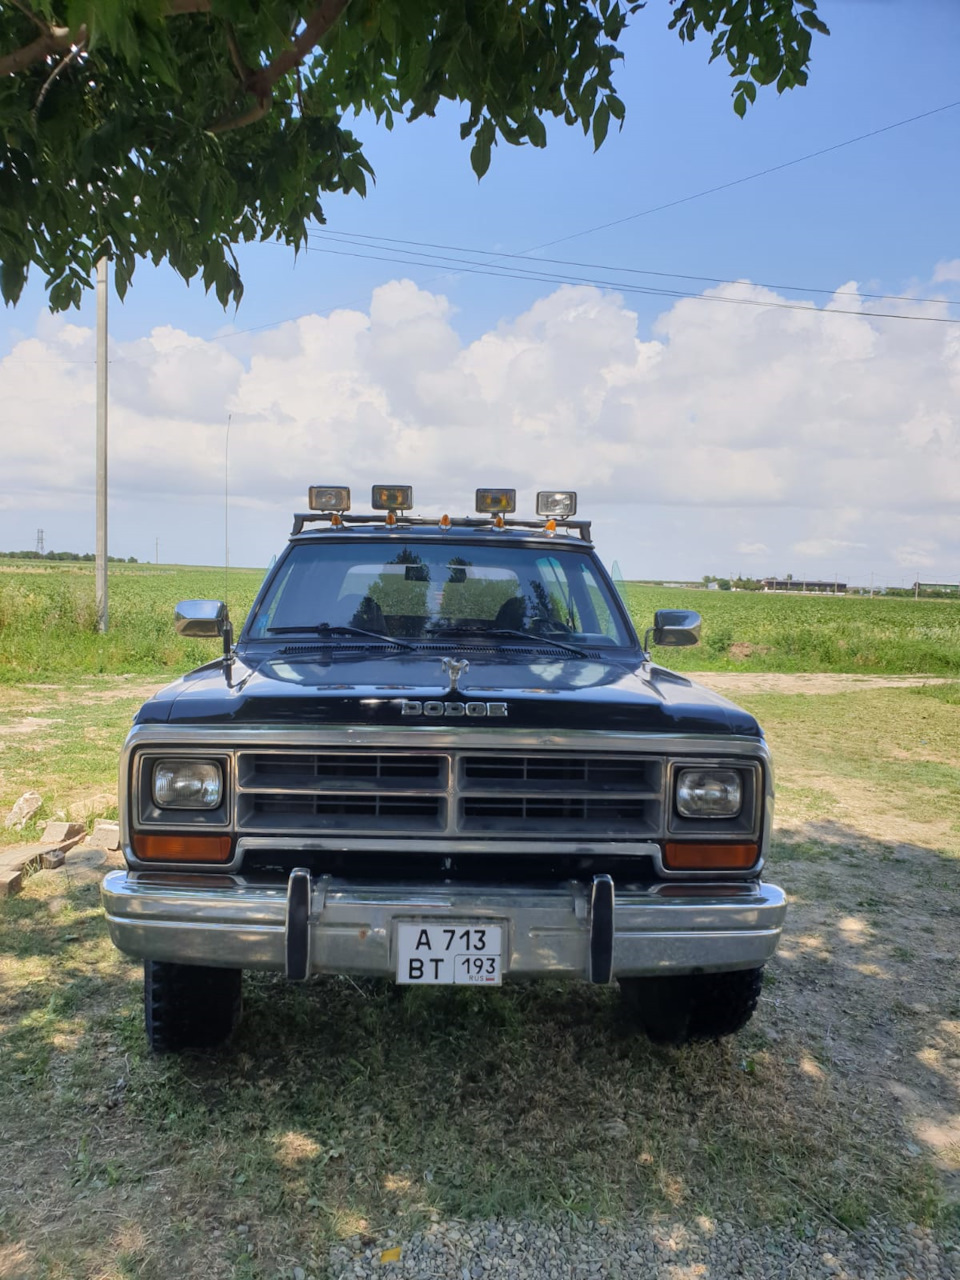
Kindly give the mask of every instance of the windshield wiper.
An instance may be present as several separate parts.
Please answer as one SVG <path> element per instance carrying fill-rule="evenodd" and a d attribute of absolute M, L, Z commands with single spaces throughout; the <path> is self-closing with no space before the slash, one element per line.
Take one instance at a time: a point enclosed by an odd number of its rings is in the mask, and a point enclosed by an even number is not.
<path fill-rule="evenodd" d="M 368 637 L 380 642 L 407 649 L 414 649 L 413 645 L 406 641 L 384 634 L 349 625 L 332 625 L 325 622 L 314 626 L 286 626 L 266 628 L 267 633 L 280 635 L 289 634 L 315 634 L 321 637 L 328 635 L 355 635 Z"/>
<path fill-rule="evenodd" d="M 537 635 L 514 629 L 477 627 L 473 626 L 449 626 L 437 629 L 431 633 L 431 638 L 442 636 L 459 634 L 521 639 L 528 644 L 536 646 L 545 643 L 586 658 L 590 656 L 584 649 L 548 636 Z"/>

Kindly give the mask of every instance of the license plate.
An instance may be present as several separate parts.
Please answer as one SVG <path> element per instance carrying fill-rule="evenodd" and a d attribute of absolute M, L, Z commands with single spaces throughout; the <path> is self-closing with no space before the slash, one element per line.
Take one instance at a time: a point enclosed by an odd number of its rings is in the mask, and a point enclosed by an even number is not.
<path fill-rule="evenodd" d="M 398 984 L 429 985 L 501 985 L 502 926 L 462 922 L 399 923 L 397 927 L 397 979 Z"/>

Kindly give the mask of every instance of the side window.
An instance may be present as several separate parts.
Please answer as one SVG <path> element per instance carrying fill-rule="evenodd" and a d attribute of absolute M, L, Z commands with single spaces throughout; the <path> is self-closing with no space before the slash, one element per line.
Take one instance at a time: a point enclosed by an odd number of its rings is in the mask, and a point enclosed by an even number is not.
<path fill-rule="evenodd" d="M 278 612 L 281 620 L 285 609 L 284 597 L 292 579 L 293 558 L 291 556 L 281 572 L 281 576 L 273 585 L 270 595 L 258 614 L 251 629 L 251 636 L 258 638 L 265 636 L 278 618 Z"/>
<path fill-rule="evenodd" d="M 532 584 L 537 601 L 537 612 L 548 625 L 569 630 L 580 630 L 581 622 L 566 574 L 558 559 L 554 557 L 545 557 L 537 560 L 537 567 L 541 576 L 541 582 Z"/>
<path fill-rule="evenodd" d="M 590 630 L 595 630 L 617 644 L 622 642 L 619 626 L 611 611 L 608 603 L 589 565 L 581 562 L 580 569 L 581 582 L 589 604 L 589 610 L 594 616 L 586 624 Z"/>

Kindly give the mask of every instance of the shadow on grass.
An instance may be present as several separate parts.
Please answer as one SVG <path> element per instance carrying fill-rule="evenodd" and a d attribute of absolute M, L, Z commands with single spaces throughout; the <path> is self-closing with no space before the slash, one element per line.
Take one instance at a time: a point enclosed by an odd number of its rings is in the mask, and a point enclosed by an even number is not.
<path fill-rule="evenodd" d="M 613 990 L 555 982 L 506 985 L 498 991 L 397 989 L 391 983 L 324 977 L 295 988 L 269 975 L 247 975 L 245 1017 L 232 1044 L 218 1055 L 155 1059 L 144 1050 L 138 969 L 112 950 L 97 911 L 95 883 L 63 888 L 46 872 L 0 914 L 0 1088 L 6 1101 L 7 1134 L 19 1149 L 21 1191 L 0 1201 L 0 1228 L 21 1232 L 38 1185 L 82 1210 L 62 1238 L 77 1250 L 121 1199 L 131 1219 L 150 1223 L 150 1240 L 131 1252 L 130 1274 L 152 1275 L 150 1259 L 180 1251 L 211 1274 L 259 1275 L 249 1250 L 274 1261 L 289 1249 L 319 1257 L 332 1239 L 410 1232 L 431 1217 L 657 1214 L 861 1225 L 874 1215 L 896 1222 L 952 1222 L 943 1202 L 943 1153 L 924 1143 L 898 1082 L 957 1118 L 960 1096 L 943 1056 L 960 1026 L 956 996 L 927 992 L 918 951 L 882 927 L 886 912 L 917 900 L 939 876 L 942 905 L 956 910 L 959 866 L 924 851 L 912 858 L 835 827 L 829 840 L 780 840 L 780 879 L 796 898 L 781 955 L 771 964 L 758 1016 L 742 1034 L 724 1043 L 661 1051 L 631 1032 Z M 35 1254 L 31 1276 L 74 1274 L 55 1270 Z"/>

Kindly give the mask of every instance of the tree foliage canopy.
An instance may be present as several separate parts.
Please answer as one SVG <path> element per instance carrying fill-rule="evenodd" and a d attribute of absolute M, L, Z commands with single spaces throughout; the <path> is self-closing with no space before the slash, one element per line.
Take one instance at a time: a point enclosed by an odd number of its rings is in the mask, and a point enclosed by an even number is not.
<path fill-rule="evenodd" d="M 32 264 L 44 273 L 53 310 L 78 304 L 99 255 L 110 254 L 121 297 L 130 283 L 137 259 L 167 260 L 187 281 L 198 273 L 224 305 L 243 294 L 233 248 L 238 242 L 275 238 L 299 249 L 312 219 L 323 221 L 322 192 L 364 192 L 372 170 L 343 117 L 369 112 L 391 129 L 395 120 L 433 114 L 443 98 L 463 104 L 462 139 L 472 139 L 470 160 L 479 178 L 486 172 L 496 143 L 546 145 L 545 116 L 580 125 L 598 147 L 626 110 L 613 85 L 621 35 L 640 4 L 630 0 L 236 0 L 0 0 L 0 291 L 7 303 L 17 302 Z M 734 108 L 741 116 L 761 85 L 775 84 L 779 92 L 805 82 L 813 31 L 826 32 L 813 0 L 670 0 L 670 26 L 687 42 L 706 32 L 713 57 L 727 60 L 734 78 Z"/>

